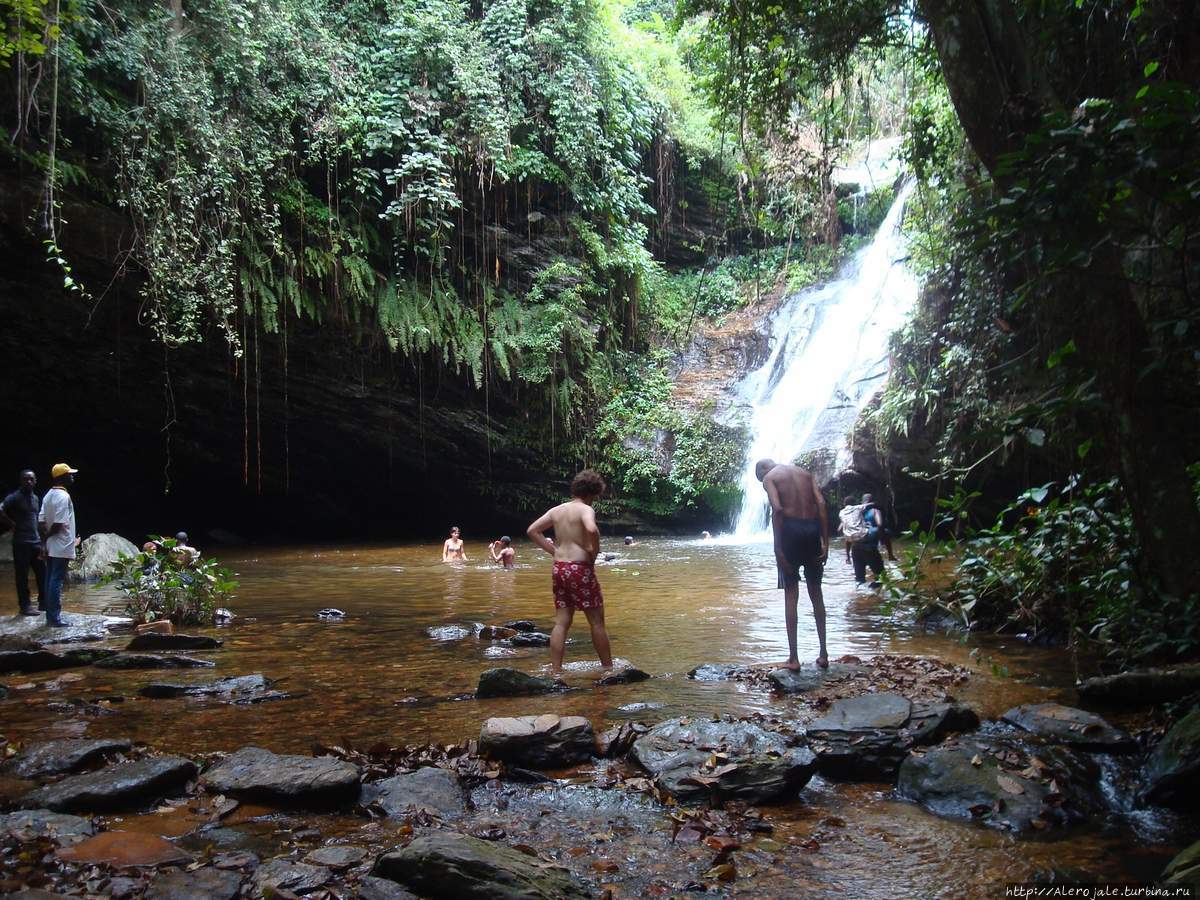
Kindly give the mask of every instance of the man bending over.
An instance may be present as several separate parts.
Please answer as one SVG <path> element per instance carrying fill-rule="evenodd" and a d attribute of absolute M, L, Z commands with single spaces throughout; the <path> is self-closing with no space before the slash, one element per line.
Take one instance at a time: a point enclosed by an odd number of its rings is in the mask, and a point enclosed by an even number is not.
<path fill-rule="evenodd" d="M 605 624 L 602 592 L 595 573 L 595 561 L 599 551 L 599 534 L 592 505 L 604 492 L 605 484 L 600 475 L 591 470 L 583 470 L 576 475 L 571 484 L 571 500 L 552 508 L 530 525 L 527 531 L 530 540 L 554 558 L 552 583 L 556 615 L 550 643 L 552 672 L 561 674 L 566 636 L 576 610 L 582 610 L 590 625 L 593 644 L 604 668 L 612 668 L 611 650 Z M 544 534 L 549 528 L 555 530 L 553 543 Z"/>
<path fill-rule="evenodd" d="M 756 476 L 763 483 L 770 505 L 779 587 L 784 590 L 786 626 L 789 646 L 789 657 L 784 667 L 795 670 L 800 668 L 797 651 L 797 613 L 799 569 L 803 568 L 808 592 L 813 608 L 819 644 L 818 667 L 827 669 L 826 620 L 821 583 L 823 567 L 828 555 L 829 526 L 825 500 L 812 474 L 794 465 L 778 464 L 768 458 L 756 463 Z"/>

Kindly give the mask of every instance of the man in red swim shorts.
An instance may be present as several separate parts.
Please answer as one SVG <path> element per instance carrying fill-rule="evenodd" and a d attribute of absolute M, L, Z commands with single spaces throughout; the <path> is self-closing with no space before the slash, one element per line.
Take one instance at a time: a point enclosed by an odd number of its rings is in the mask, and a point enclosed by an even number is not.
<path fill-rule="evenodd" d="M 604 618 L 603 597 L 594 566 L 599 550 L 599 534 L 592 505 L 604 492 L 605 484 L 600 475 L 591 470 L 583 470 L 576 475 L 571 484 L 572 499 L 552 508 L 528 527 L 527 533 L 531 541 L 553 556 L 553 588 L 556 616 L 550 644 L 553 673 L 561 673 L 566 637 L 576 610 L 582 610 L 589 622 L 593 644 L 604 668 L 612 668 L 611 651 Z M 544 531 L 553 528 L 555 536 L 554 542 L 547 538 Z"/>

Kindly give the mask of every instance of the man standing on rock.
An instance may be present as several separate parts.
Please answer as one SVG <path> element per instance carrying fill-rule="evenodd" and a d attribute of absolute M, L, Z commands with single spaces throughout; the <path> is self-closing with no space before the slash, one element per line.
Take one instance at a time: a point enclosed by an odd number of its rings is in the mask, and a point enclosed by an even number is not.
<path fill-rule="evenodd" d="M 42 609 L 45 597 L 46 567 L 42 555 L 41 541 L 38 530 L 38 517 L 41 505 L 39 496 L 35 493 L 36 475 L 32 470 L 26 469 L 19 474 L 19 488 L 0 501 L 0 522 L 13 529 L 13 559 L 20 613 L 27 616 L 34 616 L 38 614 L 31 604 L 28 577 L 29 569 L 33 569 L 37 585 L 38 609 Z"/>
<path fill-rule="evenodd" d="M 77 470 L 64 463 L 58 463 L 52 467 L 52 487 L 47 493 L 41 506 L 38 523 L 44 543 L 44 551 L 47 558 L 46 590 L 44 602 L 47 624 L 51 627 L 66 627 L 67 623 L 61 619 L 61 594 L 70 560 L 74 559 L 79 541 L 76 534 L 75 516 L 72 499 L 67 489 L 73 484 Z"/>
<path fill-rule="evenodd" d="M 552 672 L 561 674 L 566 636 L 576 610 L 582 610 L 590 625 L 593 644 L 604 668 L 612 669 L 612 658 L 605 622 L 602 592 L 595 573 L 595 563 L 599 550 L 599 534 L 592 505 L 603 493 L 606 486 L 600 474 L 586 468 L 577 474 L 571 484 L 571 500 L 552 508 L 530 525 L 527 531 L 530 540 L 553 557 L 553 589 L 556 617 L 550 643 Z M 553 542 L 544 535 L 551 527 L 555 535 Z"/>
<path fill-rule="evenodd" d="M 790 655 L 784 667 L 795 670 L 800 668 L 797 650 L 797 614 L 799 569 L 803 567 L 807 589 L 812 603 L 819 644 L 818 667 L 827 669 L 826 620 L 821 583 L 823 568 L 828 555 L 829 525 L 825 499 L 812 474 L 794 465 L 778 464 L 768 458 L 757 461 L 755 469 L 757 478 L 762 482 L 770 503 L 775 555 L 778 572 L 778 586 L 784 590 L 785 618 Z"/>

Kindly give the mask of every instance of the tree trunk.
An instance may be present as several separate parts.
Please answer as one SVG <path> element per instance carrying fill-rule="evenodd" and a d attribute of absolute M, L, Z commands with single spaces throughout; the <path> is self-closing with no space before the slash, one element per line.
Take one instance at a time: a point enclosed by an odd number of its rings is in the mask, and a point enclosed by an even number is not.
<path fill-rule="evenodd" d="M 1139 309 L 1118 248 L 1106 241 L 1095 246 L 1089 266 L 1069 282 L 1065 278 L 1050 296 L 1061 343 L 1074 339 L 1084 365 L 1094 373 L 1098 392 L 1112 414 L 1114 460 L 1139 532 L 1147 571 L 1167 592 L 1182 598 L 1200 590 L 1200 553 L 1178 553 L 1176 548 L 1200 546 L 1200 520 L 1187 471 L 1189 453 L 1177 421 L 1170 413 L 1160 373 L 1145 374 L 1154 356 L 1147 327 Z M 990 171 L 1002 154 L 1020 147 L 1045 113 L 1068 102 L 1055 99 L 1050 85 L 1050 61 L 1037 57 L 1018 17 L 1015 4 L 1006 0 L 919 0 L 932 32 L 950 95 L 971 147 Z"/>

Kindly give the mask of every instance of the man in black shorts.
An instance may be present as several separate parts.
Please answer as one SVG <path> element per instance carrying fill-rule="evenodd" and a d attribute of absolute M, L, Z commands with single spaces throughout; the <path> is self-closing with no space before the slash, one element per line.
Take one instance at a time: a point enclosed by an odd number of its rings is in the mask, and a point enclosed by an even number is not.
<path fill-rule="evenodd" d="M 804 570 L 806 586 L 812 603 L 819 644 L 818 667 L 827 668 L 826 619 L 821 583 L 823 569 L 828 553 L 829 523 L 824 497 L 811 473 L 796 466 L 776 463 L 768 458 L 756 463 L 756 476 L 763 484 L 771 506 L 775 554 L 778 572 L 778 586 L 784 590 L 785 616 L 790 656 L 784 667 L 795 670 L 800 668 L 797 650 L 797 608 L 800 567 Z"/>

